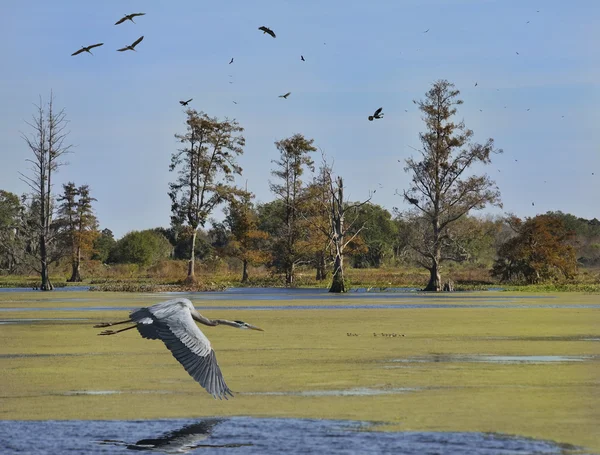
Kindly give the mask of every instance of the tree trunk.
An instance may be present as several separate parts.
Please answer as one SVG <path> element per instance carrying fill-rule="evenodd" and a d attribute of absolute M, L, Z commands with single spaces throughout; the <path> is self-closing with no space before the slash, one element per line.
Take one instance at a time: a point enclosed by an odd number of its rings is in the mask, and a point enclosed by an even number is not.
<path fill-rule="evenodd" d="M 323 253 L 319 253 L 317 257 L 316 274 L 316 280 L 318 281 L 322 281 L 326 279 L 327 277 L 326 265 L 325 261 L 325 257 Z"/>
<path fill-rule="evenodd" d="M 82 280 L 80 273 L 81 253 L 81 252 L 80 248 L 77 248 L 77 250 L 76 254 L 73 258 L 72 265 L 72 273 L 71 277 L 66 281 L 70 282 L 81 282 Z"/>
<path fill-rule="evenodd" d="M 285 283 L 287 287 L 292 287 L 294 282 L 294 263 L 290 264 L 286 267 L 285 278 Z"/>
<path fill-rule="evenodd" d="M 247 271 L 248 261 L 244 259 L 243 262 L 243 269 L 241 282 L 243 283 L 247 283 L 248 279 L 248 273 Z"/>
<path fill-rule="evenodd" d="M 424 290 L 425 291 L 429 291 L 438 292 L 442 289 L 441 277 L 439 271 L 439 264 L 437 261 L 433 261 L 433 266 L 429 269 L 430 273 L 430 278 L 429 282 Z"/>
<path fill-rule="evenodd" d="M 343 256 L 336 254 L 334 262 L 334 268 L 331 286 L 329 290 L 330 293 L 342 293 L 346 292 L 344 279 L 343 272 Z"/>
<path fill-rule="evenodd" d="M 191 245 L 191 249 L 190 260 L 188 264 L 188 274 L 185 282 L 192 284 L 197 282 L 195 275 L 195 248 L 197 233 L 196 227 L 194 227 L 193 230 Z"/>

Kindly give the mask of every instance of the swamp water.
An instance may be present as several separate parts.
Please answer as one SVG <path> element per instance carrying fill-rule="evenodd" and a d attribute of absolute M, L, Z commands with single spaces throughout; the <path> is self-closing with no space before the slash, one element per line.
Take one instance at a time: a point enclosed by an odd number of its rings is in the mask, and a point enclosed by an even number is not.
<path fill-rule="evenodd" d="M 0 421 L 0 452 L 6 455 L 33 453 L 37 455 L 77 453 L 93 455 L 98 454 L 118 454 L 145 451 L 164 453 L 182 453 L 254 454 L 273 455 L 285 453 L 346 454 L 385 454 L 512 455 L 527 454 L 548 455 L 584 454 L 578 447 L 551 442 L 492 433 L 462 432 L 386 432 L 368 431 L 377 425 L 363 422 L 305 419 L 233 417 L 196 420 L 78 421 Z"/>
<path fill-rule="evenodd" d="M 358 292 L 336 297 L 321 290 L 238 289 L 217 293 L 128 294 L 85 292 L 0 292 L 0 454 L 125 453 L 148 450 L 164 453 L 273 453 L 524 454 L 565 454 L 600 453 L 600 384 L 600 297 L 582 294 L 526 295 L 492 292 L 429 295 L 416 292 Z M 93 323 L 124 318 L 128 310 L 180 296 L 190 298 L 206 316 L 245 320 L 267 330 L 258 334 L 226 328 L 206 328 L 227 382 L 237 393 L 229 402 L 213 400 L 186 374 L 161 343 L 142 340 L 134 330 L 115 337 L 98 337 Z"/>

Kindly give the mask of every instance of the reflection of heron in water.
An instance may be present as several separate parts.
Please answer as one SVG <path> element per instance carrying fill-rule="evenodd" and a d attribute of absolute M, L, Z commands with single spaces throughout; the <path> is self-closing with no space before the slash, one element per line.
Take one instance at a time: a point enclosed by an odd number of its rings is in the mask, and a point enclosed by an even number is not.
<path fill-rule="evenodd" d="M 166 453 L 186 453 L 198 448 L 222 448 L 248 446 L 253 444 L 198 444 L 198 442 L 205 440 L 209 438 L 214 427 L 223 421 L 223 419 L 206 419 L 193 424 L 186 425 L 179 429 L 168 432 L 156 438 L 142 439 L 133 444 L 117 440 L 107 440 L 97 441 L 101 444 L 108 445 L 126 446 L 128 450 L 149 451 L 154 451 Z"/>

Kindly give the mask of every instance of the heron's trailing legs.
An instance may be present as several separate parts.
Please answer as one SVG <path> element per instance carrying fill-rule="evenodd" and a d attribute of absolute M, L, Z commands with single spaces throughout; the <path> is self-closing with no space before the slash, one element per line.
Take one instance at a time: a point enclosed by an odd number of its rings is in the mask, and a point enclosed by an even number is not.
<path fill-rule="evenodd" d="M 95 328 L 100 328 L 127 323 L 131 323 L 134 321 L 128 320 L 124 321 L 116 322 L 106 322 L 98 324 L 93 326 Z"/>
<path fill-rule="evenodd" d="M 136 327 L 136 325 L 134 325 L 123 329 L 114 331 L 112 330 L 106 330 L 98 334 L 99 335 L 112 335 L 128 330 L 132 329 Z M 131 321 L 126 321 L 129 322 Z"/>

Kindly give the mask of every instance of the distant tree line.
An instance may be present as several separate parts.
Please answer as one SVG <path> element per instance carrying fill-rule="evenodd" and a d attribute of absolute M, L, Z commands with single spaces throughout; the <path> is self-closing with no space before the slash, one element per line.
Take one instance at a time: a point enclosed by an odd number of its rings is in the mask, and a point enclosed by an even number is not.
<path fill-rule="evenodd" d="M 389 210 L 371 202 L 371 194 L 356 202 L 345 199 L 344 176 L 338 175 L 323 153 L 316 166 L 314 141 L 299 134 L 275 142 L 279 157 L 272 162 L 270 185 L 273 201 L 256 203 L 250 190 L 234 186 L 234 176 L 243 174 L 235 159 L 244 153 L 243 128 L 234 120 L 220 120 L 189 108 L 186 112 L 186 133 L 174 135 L 181 148 L 172 154 L 170 170 L 177 174 L 167 191 L 171 199 L 171 226 L 129 232 L 117 240 L 110 229 L 100 229 L 94 211 L 95 200 L 88 185 L 64 184 L 59 194 L 53 194 L 53 177 L 61 163 L 58 158 L 67 151 L 64 112 L 55 113 L 51 100 L 47 107 L 40 106 L 31 124 L 32 134 L 24 137 L 33 155 L 31 173 L 23 176 L 32 192 L 21 196 L 0 189 L 0 274 L 40 274 L 43 289 L 51 290 L 48 268 L 60 261 L 70 263 L 69 281 L 82 281 L 81 264 L 91 260 L 104 264 L 135 264 L 145 267 L 170 259 L 188 261 L 186 283 L 196 283 L 195 263 L 221 258 L 240 263 L 242 283 L 251 279 L 249 266 L 261 266 L 282 277 L 286 285 L 294 286 L 298 268 L 313 269 L 317 280 L 328 284 L 331 292 L 345 292 L 344 268 L 419 267 L 429 270 L 430 278 L 425 290 L 441 291 L 444 263 L 450 261 L 487 269 L 498 281 L 528 283 L 574 278 L 578 266 L 600 266 L 600 222 L 554 211 L 522 220 L 512 215 L 505 217 L 475 217 L 471 212 L 489 205 L 500 205 L 500 193 L 488 176 L 466 172 L 474 163 L 488 165 L 496 152 L 491 138 L 483 144 L 472 142 L 473 132 L 453 119 L 460 104 L 459 93 L 448 81 L 437 81 L 422 101 L 415 101 L 423 113 L 427 130 L 420 135 L 422 146 L 417 157 L 407 158 L 405 170 L 409 177 L 401 196 L 411 207 L 405 211 Z M 221 206 L 225 217 L 220 223 L 214 220 L 215 210 Z"/>

